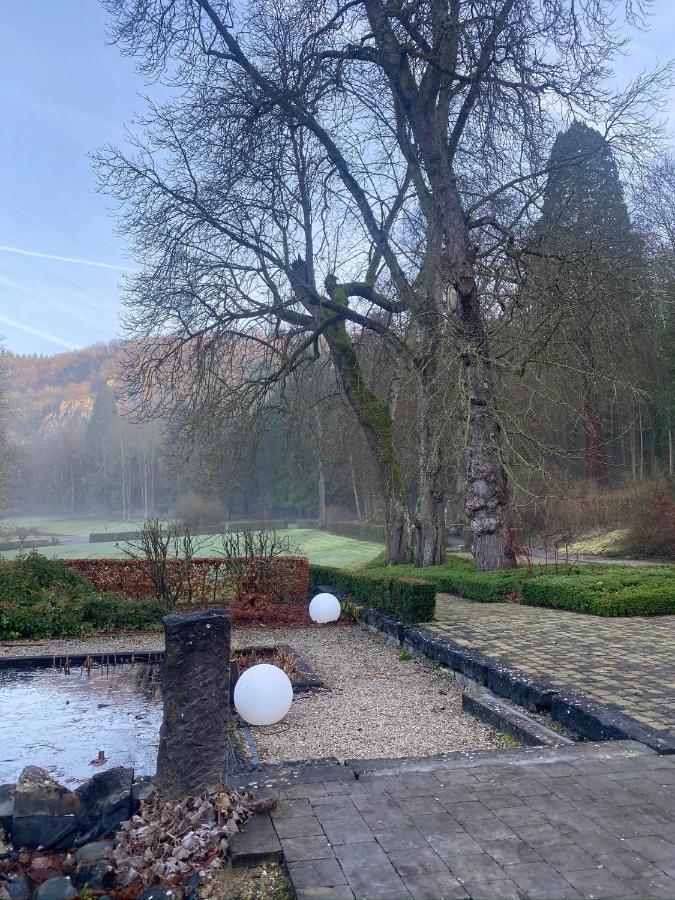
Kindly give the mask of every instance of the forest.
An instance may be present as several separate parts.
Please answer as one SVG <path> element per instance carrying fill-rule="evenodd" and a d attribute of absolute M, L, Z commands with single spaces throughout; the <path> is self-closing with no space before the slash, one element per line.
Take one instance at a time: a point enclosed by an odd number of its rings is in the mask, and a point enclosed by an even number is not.
<path fill-rule="evenodd" d="M 590 161 L 548 179 L 532 238 L 558 254 L 553 261 L 536 257 L 508 307 L 502 308 L 492 291 L 485 290 L 485 309 L 499 374 L 497 407 L 504 439 L 504 458 L 512 488 L 511 523 L 556 534 L 625 523 L 637 507 L 667 501 L 672 489 L 675 350 L 675 267 L 675 174 L 672 159 L 663 159 L 658 180 L 622 183 L 610 147 L 596 131 L 576 123 L 558 137 L 551 154 L 589 154 Z M 340 521 L 383 522 L 385 503 L 364 432 L 343 393 L 330 354 L 321 351 L 318 360 L 289 374 L 266 393 L 264 403 L 223 398 L 216 415 L 211 408 L 207 422 L 185 407 L 144 415 L 125 385 L 125 372 L 137 348 L 117 342 L 48 357 L 4 355 L 4 420 L 11 467 L 6 476 L 7 515 L 46 514 L 137 520 L 159 514 L 212 525 L 233 520 L 310 521 L 320 527 Z M 380 401 L 390 410 L 408 507 L 414 511 L 419 492 L 417 467 L 420 439 L 419 382 L 367 328 L 352 327 L 359 364 Z M 445 409 L 441 439 L 446 445 L 444 522 L 465 526 L 461 388 L 454 359 L 443 376 Z M 255 369 L 258 359 L 232 351 L 248 370 Z"/>

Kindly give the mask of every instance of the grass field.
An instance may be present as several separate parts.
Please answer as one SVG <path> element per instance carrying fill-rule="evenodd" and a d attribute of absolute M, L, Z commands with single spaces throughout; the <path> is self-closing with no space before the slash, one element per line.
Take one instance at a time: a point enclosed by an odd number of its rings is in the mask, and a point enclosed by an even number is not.
<path fill-rule="evenodd" d="M 9 527 L 28 528 L 34 531 L 37 535 L 80 536 L 87 539 L 90 532 L 121 531 L 133 530 L 137 527 L 136 523 L 118 520 L 110 520 L 98 518 L 66 518 L 43 516 L 21 516 L 15 517 L 9 516 L 6 523 Z"/>
<path fill-rule="evenodd" d="M 356 565 L 372 559 L 383 549 L 383 545 L 332 535 L 321 531 L 309 529 L 294 529 L 278 533 L 290 536 L 291 541 L 298 546 L 301 554 L 307 556 L 312 563 L 342 567 Z M 101 558 L 116 558 L 124 555 L 120 546 L 113 542 L 90 543 L 86 542 L 75 542 L 53 547 L 41 548 L 39 552 L 49 557 L 65 559 Z M 221 541 L 218 536 L 195 538 L 199 543 L 199 556 L 219 555 L 218 551 L 222 549 Z M 43 523 L 56 523 L 61 527 L 67 524 L 67 520 L 39 519 Z M 4 551 L 0 556 L 10 560 L 17 555 L 17 551 Z M 57 534 L 81 534 L 81 531 L 60 531 L 53 530 Z M 91 520 L 76 520 L 80 529 L 82 522 L 101 524 Z M 130 523 L 125 523 L 124 530 L 130 530 Z M 75 527 L 75 522 L 71 522 L 71 529 Z M 28 521 L 27 516 L 20 521 Z"/>

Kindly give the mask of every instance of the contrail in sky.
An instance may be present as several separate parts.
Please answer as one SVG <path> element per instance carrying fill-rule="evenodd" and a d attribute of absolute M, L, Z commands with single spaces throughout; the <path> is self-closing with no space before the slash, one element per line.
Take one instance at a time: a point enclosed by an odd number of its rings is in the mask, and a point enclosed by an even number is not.
<path fill-rule="evenodd" d="M 40 330 L 26 324 L 10 318 L 0 313 L 0 321 L 17 329 L 24 332 L 43 339 L 70 350 L 74 350 L 79 349 L 80 345 L 65 340 L 45 331 Z"/>
<path fill-rule="evenodd" d="M 4 245 L 0 245 L 0 252 L 4 252 L 33 257 L 63 262 L 129 272 L 135 271 L 133 268 L 96 261 L 78 258 L 74 258 L 23 249 Z"/>

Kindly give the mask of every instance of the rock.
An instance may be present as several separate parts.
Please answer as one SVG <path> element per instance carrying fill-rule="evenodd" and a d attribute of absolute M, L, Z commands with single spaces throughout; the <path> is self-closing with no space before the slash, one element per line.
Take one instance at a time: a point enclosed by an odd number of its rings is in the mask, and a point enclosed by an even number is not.
<path fill-rule="evenodd" d="M 106 856 L 112 851 L 114 844 L 110 841 L 97 841 L 83 846 L 78 849 L 75 855 L 76 864 L 95 862 Z"/>
<path fill-rule="evenodd" d="M 12 784 L 2 784 L 0 787 L 0 825 L 4 830 L 7 836 L 11 837 L 12 820 L 14 812 L 14 801 L 16 785 Z"/>
<path fill-rule="evenodd" d="M 227 783 L 227 754 L 229 711 L 229 665 L 221 661 L 230 659 L 230 611 L 225 609 L 211 609 L 204 611 L 166 616 L 163 620 L 165 635 L 165 653 L 162 673 L 163 713 L 157 761 L 156 782 L 166 797 L 179 798 L 223 785 Z"/>
<path fill-rule="evenodd" d="M 0 883 L 0 900 L 10 900 L 10 896 L 8 891 L 3 884 Z"/>
<path fill-rule="evenodd" d="M 33 896 L 33 900 L 72 900 L 78 893 L 71 882 L 70 878 L 66 876 L 60 876 L 48 880 L 42 883 L 36 890 Z"/>
<path fill-rule="evenodd" d="M 6 833 L 4 828 L 0 824 L 0 858 L 7 856 L 11 852 L 12 848 L 9 842 L 8 842 Z"/>
<path fill-rule="evenodd" d="M 23 875 L 19 875 L 4 883 L 4 885 L 8 892 L 11 900 L 30 900 L 32 892 L 28 879 Z"/>
<path fill-rule="evenodd" d="M 73 884 L 76 888 L 80 889 L 87 885 L 93 890 L 109 889 L 113 886 L 115 879 L 115 868 L 110 860 L 100 859 L 95 861 L 79 863 L 71 875 Z"/>
<path fill-rule="evenodd" d="M 116 767 L 97 774 L 76 790 L 81 803 L 81 815 L 78 823 L 77 844 L 82 845 L 117 830 L 122 823 L 131 817 L 131 791 L 133 780 L 133 768 Z"/>
<path fill-rule="evenodd" d="M 33 766 L 27 766 L 21 774 L 14 796 L 14 810 L 12 824 L 12 837 L 15 847 L 42 847 L 46 849 L 67 849 L 73 842 L 77 829 L 78 817 L 81 810 L 81 802 L 77 793 L 69 790 L 55 781 L 46 770 Z"/>
<path fill-rule="evenodd" d="M 143 776 L 135 781 L 131 788 L 132 808 L 132 813 L 138 812 L 141 803 L 146 801 L 157 788 L 153 779 L 148 776 Z"/>
<path fill-rule="evenodd" d="M 138 896 L 137 900 L 182 900 L 183 892 L 181 888 L 177 887 L 158 886 L 154 886 L 141 892 Z"/>

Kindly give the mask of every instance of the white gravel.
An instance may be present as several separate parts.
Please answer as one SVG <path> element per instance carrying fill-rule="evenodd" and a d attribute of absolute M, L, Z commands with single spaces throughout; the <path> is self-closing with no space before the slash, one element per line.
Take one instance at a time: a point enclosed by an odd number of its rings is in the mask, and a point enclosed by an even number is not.
<path fill-rule="evenodd" d="M 234 646 L 286 643 L 292 646 L 326 684 L 327 690 L 295 697 L 289 716 L 276 726 L 251 728 L 262 762 L 292 761 L 333 756 L 339 759 L 420 756 L 460 750 L 501 748 L 508 745 L 497 731 L 461 711 L 461 688 L 449 674 L 428 660 L 398 660 L 399 648 L 360 626 L 316 627 L 299 628 L 264 628 L 236 629 L 233 633 Z M 131 632 L 85 638 L 0 642 L 0 656 L 69 654 L 93 652 L 154 651 L 163 649 L 163 634 Z"/>

